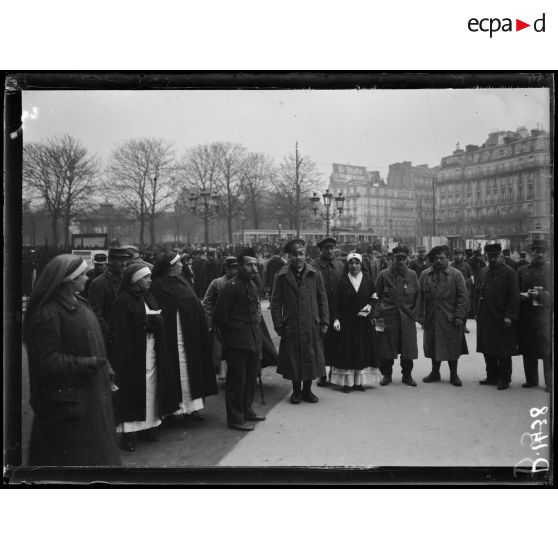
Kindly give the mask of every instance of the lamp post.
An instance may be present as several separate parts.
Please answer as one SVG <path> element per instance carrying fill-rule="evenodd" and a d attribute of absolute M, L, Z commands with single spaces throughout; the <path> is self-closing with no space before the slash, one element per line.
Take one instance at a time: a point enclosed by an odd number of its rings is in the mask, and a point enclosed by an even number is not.
<path fill-rule="evenodd" d="M 192 212 L 202 218 L 204 225 L 204 243 L 207 247 L 209 243 L 209 220 L 216 215 L 219 209 L 220 196 L 216 194 L 212 194 L 204 188 L 198 193 L 192 192 L 188 195 L 189 207 Z"/>
<path fill-rule="evenodd" d="M 310 199 L 312 205 L 312 209 L 315 216 L 318 215 L 326 222 L 326 236 L 329 236 L 330 232 L 330 222 L 336 215 L 342 215 L 344 207 L 344 203 L 346 199 L 339 191 L 337 196 L 336 196 L 327 189 L 325 193 L 322 195 L 325 211 L 320 211 L 320 198 L 315 191 Z M 333 198 L 335 201 L 335 208 L 331 207 Z"/>

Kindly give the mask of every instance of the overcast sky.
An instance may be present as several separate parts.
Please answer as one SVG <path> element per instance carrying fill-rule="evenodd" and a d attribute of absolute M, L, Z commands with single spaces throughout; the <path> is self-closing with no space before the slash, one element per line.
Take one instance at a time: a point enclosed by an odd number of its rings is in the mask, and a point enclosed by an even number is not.
<path fill-rule="evenodd" d="M 24 142 L 41 140 L 65 133 L 73 135 L 106 162 L 113 145 L 128 138 L 157 137 L 174 142 L 178 157 L 194 145 L 219 141 L 239 142 L 250 150 L 266 153 L 278 162 L 295 147 L 298 140 L 300 155 L 312 158 L 327 180 L 333 163 L 360 165 L 379 172 L 386 179 L 389 164 L 406 160 L 416 164 L 438 165 L 441 157 L 452 153 L 458 141 L 463 148 L 466 144 L 482 144 L 490 131 L 514 129 L 520 126 L 549 128 L 549 89 L 484 89 L 448 90 L 376 90 L 310 91 L 306 90 L 242 91 L 23 91 L 23 107 L 29 114 L 24 123 Z"/>

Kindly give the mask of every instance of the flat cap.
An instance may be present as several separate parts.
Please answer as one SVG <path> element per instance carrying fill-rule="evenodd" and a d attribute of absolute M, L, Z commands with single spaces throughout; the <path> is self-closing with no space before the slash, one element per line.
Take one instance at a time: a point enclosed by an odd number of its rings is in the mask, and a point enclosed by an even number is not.
<path fill-rule="evenodd" d="M 489 244 L 485 245 L 484 250 L 486 254 L 493 253 L 501 253 L 502 249 L 502 247 L 500 243 L 496 243 L 492 244 Z"/>
<path fill-rule="evenodd" d="M 409 248 L 406 246 L 397 246 L 392 249 L 392 253 L 395 255 L 400 254 L 409 255 Z"/>
<path fill-rule="evenodd" d="M 445 253 L 447 257 L 449 254 L 449 249 L 447 245 L 440 245 L 433 247 L 428 253 L 428 258 L 430 262 L 433 262 L 436 255 L 440 253 Z"/>

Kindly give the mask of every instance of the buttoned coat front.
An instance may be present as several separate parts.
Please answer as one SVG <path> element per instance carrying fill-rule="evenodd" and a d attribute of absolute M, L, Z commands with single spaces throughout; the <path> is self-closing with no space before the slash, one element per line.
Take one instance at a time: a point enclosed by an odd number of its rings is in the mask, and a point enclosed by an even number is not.
<path fill-rule="evenodd" d="M 517 322 L 519 311 L 519 290 L 516 275 L 513 269 L 502 263 L 493 268 L 488 266 L 482 269 L 479 275 L 479 280 L 476 287 L 478 303 L 477 314 L 477 351 L 489 355 L 503 357 L 518 355 Z M 512 325 L 508 327 L 503 320 L 507 317 L 512 321 Z"/>
<path fill-rule="evenodd" d="M 323 340 L 320 329 L 321 325 L 329 325 L 329 316 L 328 301 L 323 278 L 320 272 L 310 265 L 305 264 L 300 287 L 298 285 L 291 267 L 287 265 L 278 272 L 275 279 L 271 301 L 271 312 L 274 328 L 281 336 L 279 351 L 277 372 L 287 379 L 309 381 L 326 375 L 323 348 Z"/>
<path fill-rule="evenodd" d="M 393 359 L 400 355 L 404 359 L 418 359 L 418 353 L 416 327 L 418 304 L 418 280 L 415 272 L 406 268 L 401 272 L 396 271 L 393 265 L 379 273 L 376 283 L 377 295 L 380 303 L 379 318 L 383 320 L 385 330 L 377 335 L 378 353 L 379 358 L 386 359 Z"/>
<path fill-rule="evenodd" d="M 449 266 L 438 272 L 432 266 L 421 273 L 419 284 L 419 318 L 424 324 L 423 347 L 425 357 L 440 361 L 457 360 L 461 354 L 468 354 L 464 331 L 464 323 L 467 317 L 468 295 L 465 279 L 460 271 L 453 267 Z M 456 319 L 460 319 L 463 323 L 459 325 L 454 324 Z"/>

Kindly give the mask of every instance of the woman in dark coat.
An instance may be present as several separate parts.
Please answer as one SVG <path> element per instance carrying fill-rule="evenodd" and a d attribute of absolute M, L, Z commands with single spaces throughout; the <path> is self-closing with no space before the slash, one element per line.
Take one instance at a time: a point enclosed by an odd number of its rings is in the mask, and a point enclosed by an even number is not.
<path fill-rule="evenodd" d="M 117 431 L 122 432 L 121 447 L 127 451 L 135 451 L 136 433 L 140 431 L 142 439 L 157 440 L 155 430 L 161 423 L 161 418 L 177 410 L 181 399 L 180 379 L 169 373 L 167 362 L 167 352 L 166 339 L 161 311 L 154 297 L 148 291 L 151 281 L 151 270 L 143 264 L 134 263 L 127 268 L 123 277 L 119 293 L 113 305 L 109 325 L 109 344 L 108 349 L 109 359 L 116 373 L 116 383 L 120 389 L 115 396 L 115 410 L 119 424 Z"/>
<path fill-rule="evenodd" d="M 29 466 L 120 466 L 121 462 L 117 444 L 111 396 L 111 377 L 113 373 L 106 359 L 103 335 L 99 323 L 88 302 L 78 294 L 85 286 L 87 265 L 82 258 L 63 253 L 48 263 L 31 293 L 24 325 L 24 339 L 28 349 L 31 399 L 34 414 L 29 454 Z"/>
<path fill-rule="evenodd" d="M 333 303 L 333 328 L 336 333 L 333 337 L 334 349 L 332 357 L 331 383 L 342 387 L 343 392 L 348 393 L 352 390 L 364 391 L 364 385 L 373 385 L 378 380 L 378 373 L 372 369 L 378 366 L 375 348 L 375 331 L 371 321 L 368 317 L 373 305 L 377 304 L 376 288 L 373 280 L 361 271 L 362 257 L 359 253 L 350 253 L 347 258 L 350 273 L 342 278 L 337 287 Z"/>
<path fill-rule="evenodd" d="M 182 275 L 182 264 L 178 255 L 173 252 L 157 254 L 153 271 L 153 281 L 151 285 L 151 292 L 162 309 L 162 313 L 165 326 L 168 349 L 168 371 L 173 378 L 177 378 L 180 386 L 180 404 L 177 414 L 183 414 L 194 421 L 203 421 L 204 417 L 199 412 L 203 407 L 203 398 L 218 393 L 214 372 L 212 366 L 210 340 L 202 305 L 196 294 Z"/>

